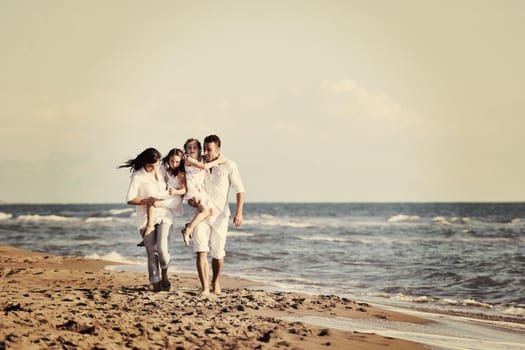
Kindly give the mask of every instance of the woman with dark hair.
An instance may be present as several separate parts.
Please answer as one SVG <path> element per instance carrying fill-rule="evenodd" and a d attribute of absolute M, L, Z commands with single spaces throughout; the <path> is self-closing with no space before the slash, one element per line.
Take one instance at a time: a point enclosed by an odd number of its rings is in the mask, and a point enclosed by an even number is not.
<path fill-rule="evenodd" d="M 183 216 L 182 197 L 186 192 L 186 184 L 184 168 L 184 155 L 181 149 L 173 148 L 175 149 L 170 150 L 167 156 L 162 159 L 160 167 L 161 174 L 167 185 L 166 192 L 160 196 L 165 199 L 156 204 L 159 207 L 169 209 L 172 216 L 173 217 Z M 144 246 L 144 237 L 153 231 L 154 215 L 155 206 L 151 205 L 147 205 L 147 219 L 145 227 L 140 230 L 143 240 L 136 245 L 138 246 Z"/>
<path fill-rule="evenodd" d="M 171 287 L 167 273 L 170 257 L 168 249 L 168 241 L 172 220 L 170 211 L 165 208 L 159 207 L 160 202 L 166 199 L 166 183 L 159 170 L 160 166 L 161 155 L 155 148 L 148 148 L 141 153 L 135 158 L 129 160 L 118 168 L 130 168 L 131 173 L 131 178 L 127 196 L 127 203 L 131 205 L 136 205 L 136 210 L 139 221 L 139 231 L 145 227 L 147 222 L 147 206 L 154 206 L 152 221 L 153 230 L 150 232 L 145 232 L 144 241 L 148 259 L 149 287 L 151 291 L 157 292 L 162 290 L 169 291 Z"/>

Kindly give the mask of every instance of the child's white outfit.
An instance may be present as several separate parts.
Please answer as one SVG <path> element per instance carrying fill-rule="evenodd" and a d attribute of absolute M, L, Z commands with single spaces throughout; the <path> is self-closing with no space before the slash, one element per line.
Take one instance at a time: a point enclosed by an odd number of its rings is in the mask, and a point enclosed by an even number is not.
<path fill-rule="evenodd" d="M 187 191 L 185 197 L 187 201 L 192 198 L 200 202 L 201 205 L 206 209 L 211 209 L 212 205 L 208 195 L 205 189 L 204 183 L 206 174 L 206 170 L 198 168 L 194 166 L 185 166 L 186 179 Z"/>
<path fill-rule="evenodd" d="M 159 202 L 158 207 L 163 208 L 169 209 L 173 217 L 181 216 L 183 215 L 182 196 L 178 195 L 172 196 L 166 189 L 160 199 L 165 199 Z M 163 164 L 160 169 L 164 180 L 165 180 L 167 188 L 181 189 L 181 185 L 178 176 L 174 176 L 168 171 Z"/>

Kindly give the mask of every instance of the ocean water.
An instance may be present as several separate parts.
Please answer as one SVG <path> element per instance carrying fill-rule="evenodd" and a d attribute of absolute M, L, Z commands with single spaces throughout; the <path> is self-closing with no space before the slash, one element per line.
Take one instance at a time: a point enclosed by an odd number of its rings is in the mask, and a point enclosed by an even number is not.
<path fill-rule="evenodd" d="M 333 294 L 409 307 L 453 310 L 491 314 L 525 320 L 525 203 L 245 203 L 244 225 L 239 229 L 231 228 L 226 248 L 227 253 L 224 273 L 265 282 L 277 289 L 322 294 Z M 0 235 L 2 243 L 25 249 L 61 255 L 74 255 L 132 263 L 146 272 L 144 248 L 135 247 L 140 238 L 135 227 L 134 208 L 123 204 L 2 204 L 0 208 Z M 170 271 L 195 272 L 195 262 L 192 249 L 184 247 L 179 231 L 192 212 L 187 206 L 186 216 L 177 220 L 170 240 L 171 262 Z"/>

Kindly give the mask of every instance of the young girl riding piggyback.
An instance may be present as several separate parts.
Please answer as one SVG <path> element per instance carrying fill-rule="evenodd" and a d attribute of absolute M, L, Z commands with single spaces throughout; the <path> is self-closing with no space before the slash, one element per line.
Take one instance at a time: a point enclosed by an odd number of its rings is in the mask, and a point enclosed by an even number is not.
<path fill-rule="evenodd" d="M 198 224 L 213 215 L 213 205 L 205 189 L 204 184 L 206 173 L 209 169 L 226 161 L 221 154 L 217 160 L 207 163 L 203 163 L 202 148 L 200 141 L 191 137 L 184 143 L 184 150 L 187 156 L 184 160 L 184 164 L 186 179 L 186 193 L 185 198 L 190 206 L 196 209 L 195 214 L 190 222 L 185 225 L 181 232 L 186 246 L 189 246 L 189 240 L 193 231 Z"/>

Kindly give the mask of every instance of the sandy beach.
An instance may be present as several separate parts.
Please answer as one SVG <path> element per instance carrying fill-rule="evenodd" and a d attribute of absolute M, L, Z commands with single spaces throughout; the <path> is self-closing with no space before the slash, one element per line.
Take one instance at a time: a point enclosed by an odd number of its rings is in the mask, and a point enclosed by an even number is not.
<path fill-rule="evenodd" d="M 7 246 L 0 246 L 1 268 L 0 306 L 3 314 L 0 330 L 0 349 L 31 349 L 41 348 L 82 349 L 157 348 L 182 349 L 349 349 L 425 349 L 421 344 L 368 333 L 352 332 L 313 326 L 304 323 L 283 321 L 280 317 L 299 316 L 345 317 L 353 319 L 376 319 L 415 323 L 426 323 L 424 319 L 395 312 L 378 309 L 370 305 L 335 296 L 316 296 L 258 290 L 255 282 L 225 276 L 223 280 L 223 293 L 204 299 L 198 298 L 198 276 L 191 274 L 171 274 L 172 290 L 168 292 L 153 293 L 146 290 L 147 274 L 103 269 L 112 262 L 74 257 L 54 256 L 22 250 Z"/>

